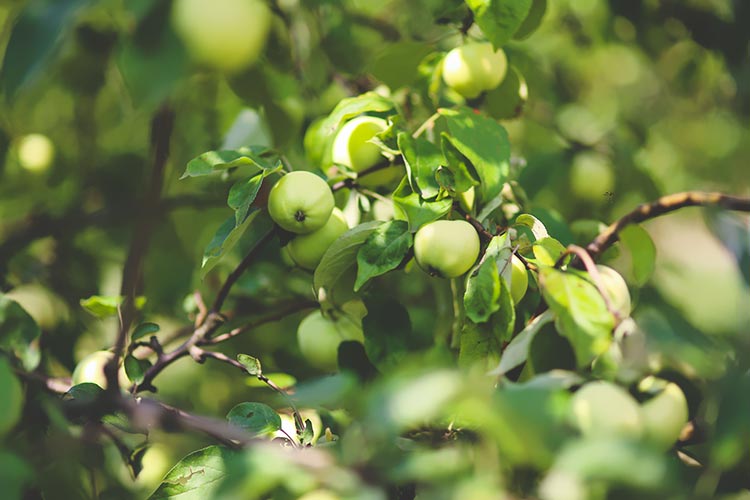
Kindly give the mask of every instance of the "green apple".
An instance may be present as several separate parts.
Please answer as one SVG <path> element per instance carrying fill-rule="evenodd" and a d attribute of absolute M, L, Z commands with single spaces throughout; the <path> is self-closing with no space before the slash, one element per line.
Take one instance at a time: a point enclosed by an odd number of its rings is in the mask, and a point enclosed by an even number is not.
<path fill-rule="evenodd" d="M 68 321 L 70 314 L 68 307 L 64 300 L 53 292 L 39 284 L 24 284 L 16 287 L 7 292 L 5 296 L 17 302 L 34 320 L 42 329 L 48 331 L 52 330 L 62 322 Z"/>
<path fill-rule="evenodd" d="M 335 240 L 349 229 L 347 222 L 342 211 L 338 208 L 334 208 L 331 215 L 325 225 L 319 229 L 310 233 L 297 236 L 289 242 L 287 246 L 289 255 L 296 264 L 308 270 L 314 270 L 320 262 L 325 252 Z"/>
<path fill-rule="evenodd" d="M 104 367 L 114 356 L 114 352 L 101 350 L 91 353 L 84 357 L 77 365 L 72 375 L 72 381 L 73 385 L 84 383 L 93 383 L 103 388 L 107 388 L 106 378 L 104 372 Z M 118 373 L 118 379 L 121 388 L 126 388 L 131 385 L 123 366 L 121 366 Z"/>
<path fill-rule="evenodd" d="M 336 371 L 338 364 L 338 347 L 341 342 L 349 340 L 364 342 L 364 338 L 361 325 L 362 315 L 357 313 L 352 314 L 346 313 L 341 314 L 334 320 L 324 316 L 321 311 L 315 311 L 303 319 L 298 328 L 297 337 L 300 350 L 310 364 L 322 370 L 329 371 Z"/>
<path fill-rule="evenodd" d="M 318 489 L 307 493 L 300 497 L 299 500 L 339 500 L 342 498 L 340 496 L 329 490 Z"/>
<path fill-rule="evenodd" d="M 46 171 L 51 165 L 55 155 L 55 147 L 51 140 L 45 135 L 36 133 L 27 135 L 21 138 L 17 145 L 17 155 L 19 163 L 26 170 L 37 173 Z"/>
<path fill-rule="evenodd" d="M 201 63 L 219 70 L 231 73 L 247 68 L 257 61 L 265 45 L 272 21 L 271 11 L 265 2 L 260 0 L 175 0 L 172 9 L 172 23 L 175 31 L 182 40 L 187 50 L 193 59 Z"/>
<path fill-rule="evenodd" d="M 474 98 L 484 91 L 497 88 L 504 78 L 507 70 L 507 59 L 502 49 L 495 50 L 490 42 L 482 43 L 469 43 L 451 50 L 444 59 L 442 71 L 443 79 L 449 87 L 466 98 Z"/>
<path fill-rule="evenodd" d="M 643 431 L 643 422 L 639 404 L 630 394 L 620 387 L 607 381 L 595 381 L 586 384 L 574 394 L 571 403 L 573 422 L 584 435 L 604 437 L 614 435 L 636 437 L 640 437 Z"/>
<path fill-rule="evenodd" d="M 420 267 L 433 276 L 438 276 L 446 278 L 454 278 L 462 275 L 470 269 L 479 255 L 480 245 L 478 234 L 470 223 L 460 220 L 439 220 L 424 225 L 416 233 L 414 240 L 414 252 L 416 260 Z"/>
<path fill-rule="evenodd" d="M 630 316 L 631 308 L 631 301 L 629 291 L 626 283 L 623 277 L 615 270 L 607 266 L 601 265 L 596 265 L 599 272 L 603 286 L 607 292 L 613 310 L 619 315 L 621 319 Z"/>
<path fill-rule="evenodd" d="M 299 234 L 311 233 L 324 226 L 328 220 L 334 208 L 334 199 L 332 191 L 326 182 L 318 176 L 308 171 L 294 171 L 283 176 L 271 189 L 268 200 L 268 209 L 271 217 L 282 229 Z"/>
<path fill-rule="evenodd" d="M 511 259 L 511 277 L 510 290 L 512 299 L 514 304 L 518 304 L 525 295 L 528 288 L 528 276 L 526 268 L 522 261 L 514 254 Z"/>
<path fill-rule="evenodd" d="M 332 160 L 334 164 L 345 166 L 355 172 L 360 172 L 377 164 L 385 159 L 382 155 L 379 147 L 370 141 L 379 133 L 387 129 L 388 125 L 387 121 L 381 118 L 363 115 L 353 118 L 344 124 L 336 135 L 332 147 Z M 403 170 L 393 165 L 376 172 L 371 173 L 357 180 L 359 184 L 366 187 L 376 187 L 394 182 L 400 178 Z"/>
<path fill-rule="evenodd" d="M 5 434 L 16 425 L 21 416 L 24 403 L 24 395 L 23 388 L 8 362 L 4 357 L 0 357 L 0 436 Z"/>
<path fill-rule="evenodd" d="M 641 412 L 645 429 L 646 439 L 665 450 L 670 448 L 679 437 L 682 430 L 689 418 L 687 401 L 683 392 L 677 384 L 656 379 L 648 376 L 639 386 L 643 391 L 649 385 L 659 384 L 663 385 L 663 389 L 657 395 L 646 401 L 641 406 Z"/>
<path fill-rule="evenodd" d="M 577 154 L 573 160 L 570 174 L 570 187 L 573 194 L 584 199 L 600 203 L 607 200 L 606 194 L 610 192 L 614 188 L 615 182 L 615 177 L 613 169 L 608 159 L 604 156 L 598 153 L 592 152 L 585 152 Z"/>

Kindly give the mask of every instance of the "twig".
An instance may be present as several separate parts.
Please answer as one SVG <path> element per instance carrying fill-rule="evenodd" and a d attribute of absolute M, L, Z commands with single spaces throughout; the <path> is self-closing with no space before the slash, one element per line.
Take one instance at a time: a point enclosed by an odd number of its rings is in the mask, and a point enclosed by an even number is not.
<path fill-rule="evenodd" d="M 256 243 L 240 263 L 229 275 L 226 279 L 217 295 L 215 300 L 208 314 L 209 316 L 213 313 L 218 313 L 221 309 L 232 287 L 245 271 L 253 262 L 257 253 L 268 240 L 273 236 L 274 231 L 271 227 Z"/>
<path fill-rule="evenodd" d="M 113 393 L 119 391 L 118 374 L 118 365 L 126 344 L 128 332 L 134 318 L 135 310 L 134 301 L 142 274 L 143 261 L 146 254 L 155 220 L 152 213 L 158 211 L 163 182 L 164 172 L 169 153 L 169 145 L 174 123 L 174 111 L 165 104 L 156 113 L 151 122 L 151 140 L 153 163 L 149 188 L 145 196 L 131 243 L 122 273 L 121 294 L 124 298 L 119 310 L 120 316 L 119 332 L 114 347 L 114 355 L 104 368 L 107 384 L 107 391 Z"/>
<path fill-rule="evenodd" d="M 421 135 L 427 130 L 433 128 L 435 122 L 439 119 L 441 115 L 437 112 L 432 115 L 424 122 L 420 126 L 412 135 L 412 138 L 416 139 Z"/>
<path fill-rule="evenodd" d="M 489 242 L 495 235 L 490 232 L 475 218 L 468 213 L 463 210 L 458 202 L 453 202 L 453 209 L 458 213 L 468 222 L 473 226 L 485 243 Z"/>
<path fill-rule="evenodd" d="M 617 240 L 619 232 L 629 225 L 643 222 L 685 207 L 696 206 L 716 206 L 732 210 L 750 212 L 750 199 L 713 192 L 705 192 L 691 191 L 664 196 L 652 202 L 642 204 L 613 223 L 597 236 L 586 248 L 590 255 L 595 258 L 613 244 Z"/>

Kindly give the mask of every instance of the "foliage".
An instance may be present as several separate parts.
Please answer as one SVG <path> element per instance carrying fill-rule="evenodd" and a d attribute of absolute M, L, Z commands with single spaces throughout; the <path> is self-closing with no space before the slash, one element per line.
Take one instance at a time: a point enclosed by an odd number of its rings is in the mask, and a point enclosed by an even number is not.
<path fill-rule="evenodd" d="M 750 10 L 742 1 L 644 2 L 561 0 L 247 1 L 262 19 L 241 19 L 243 2 L 214 1 L 197 24 L 175 9 L 208 5 L 184 0 L 133 1 L 11 0 L 0 5 L 0 384 L 0 477 L 4 498 L 151 498 L 386 499 L 540 498 L 545 500 L 627 498 L 744 498 L 749 495 L 750 231 L 747 182 Z M 312 171 L 322 192 L 286 192 L 284 201 L 333 196 L 345 222 L 312 270 L 295 265 L 287 246 L 300 236 L 284 230 L 267 202 L 274 185 L 292 171 Z M 469 271 L 452 279 L 429 276 L 415 261 L 415 234 L 428 223 L 457 221 L 481 242 L 476 262 L 451 265 Z M 443 60 L 450 49 L 488 41 L 508 57 L 504 80 L 465 99 L 443 79 Z M 252 47 L 230 61 L 210 48 L 226 37 L 221 25 L 246 27 Z M 102 349 L 108 362 L 96 383 L 70 384 L 77 362 Z M 298 326 L 312 314 L 329 327 L 326 342 L 300 349 Z M 429 266 L 448 263 L 467 244 L 455 234 L 429 249 Z M 625 277 L 632 313 L 610 292 L 602 263 Z M 513 261 L 524 264 L 529 282 L 525 295 L 513 291 Z M 618 432 L 617 404 L 628 409 L 628 432 Z M 733 192 L 736 196 L 696 192 L 663 196 L 692 189 Z M 306 358 L 305 352 L 324 352 L 325 364 Z M 689 205 L 702 209 L 651 219 Z M 374 126 L 344 127 L 356 118 Z"/>

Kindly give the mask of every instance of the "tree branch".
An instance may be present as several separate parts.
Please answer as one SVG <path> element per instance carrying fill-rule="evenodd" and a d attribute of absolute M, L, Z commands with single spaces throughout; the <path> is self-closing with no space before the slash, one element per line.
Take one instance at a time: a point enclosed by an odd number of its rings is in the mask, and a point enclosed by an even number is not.
<path fill-rule="evenodd" d="M 750 198 L 744 198 L 720 193 L 691 191 L 664 196 L 652 202 L 642 204 L 610 225 L 591 242 L 585 248 L 594 259 L 617 241 L 619 232 L 629 225 L 643 222 L 685 207 L 696 206 L 716 206 L 732 210 L 750 212 Z"/>

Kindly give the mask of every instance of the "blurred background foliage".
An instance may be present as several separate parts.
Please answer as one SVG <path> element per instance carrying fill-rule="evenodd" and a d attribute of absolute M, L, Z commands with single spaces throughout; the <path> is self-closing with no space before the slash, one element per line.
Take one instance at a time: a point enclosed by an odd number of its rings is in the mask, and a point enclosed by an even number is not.
<path fill-rule="evenodd" d="M 195 313 L 193 289 L 210 298 L 243 255 L 239 250 L 201 281 L 199 271 L 203 250 L 229 212 L 224 202 L 230 185 L 219 176 L 178 181 L 187 161 L 207 150 L 253 144 L 277 147 L 298 168 L 313 168 L 311 147 L 303 145 L 304 132 L 343 98 L 376 88 L 397 98 L 414 129 L 442 104 L 429 90 L 436 56 L 459 44 L 468 9 L 462 2 L 445 0 L 391 1 L 276 0 L 269 39 L 259 65 L 229 77 L 193 64 L 169 23 L 169 0 L 5 0 L 0 6 L 0 50 L 8 47 L 0 79 L 0 287 L 30 312 L 41 328 L 42 373 L 66 378 L 83 355 L 113 345 L 116 320 L 94 318 L 78 302 L 91 295 L 117 295 L 135 218 L 154 217 L 158 224 L 146 261 L 141 293 L 148 299 L 142 316 L 168 333 L 189 325 Z M 562 243 L 587 243 L 602 222 L 609 223 L 641 203 L 667 193 L 698 188 L 750 196 L 750 114 L 750 3 L 743 0 L 550 0 L 542 25 L 525 41 L 510 41 L 504 48 L 529 96 L 517 109 L 494 108 L 510 134 L 516 179 L 529 201 L 524 208 L 539 217 Z M 648 335 L 657 368 L 682 384 L 691 402 L 691 415 L 700 415 L 711 427 L 726 419 L 724 443 L 694 453 L 717 460 L 705 473 L 679 472 L 711 494 L 719 483 L 730 492 L 746 487 L 750 409 L 731 396 L 748 387 L 725 368 L 748 369 L 750 246 L 747 217 L 709 211 L 690 210 L 646 225 L 656 244 L 657 262 L 653 278 L 636 292 L 635 318 Z M 396 433 L 413 424 L 408 415 L 394 423 L 378 413 L 383 398 L 410 398 L 409 385 L 426 378 L 415 394 L 442 394 L 448 386 L 482 388 L 483 382 L 407 370 L 367 394 L 350 410 L 366 423 L 341 453 L 350 465 L 374 464 L 373 477 L 426 485 L 421 498 L 483 498 L 481 492 L 502 486 L 522 492 L 539 478 L 531 471 L 557 463 L 560 471 L 594 451 L 577 442 L 558 455 L 566 425 L 557 426 L 560 392 L 530 386 L 497 398 L 508 422 L 488 414 L 482 428 L 506 445 L 502 457 L 529 470 L 514 476 L 517 484 L 501 485 L 492 473 L 497 458 L 490 449 L 455 447 L 415 453 L 408 463 L 392 465 L 388 450 L 377 447 L 379 433 Z M 133 483 L 113 446 L 98 447 L 64 425 L 38 394 L 29 388 L 22 427 L 4 440 L 0 461 L 23 478 L 33 468 L 47 498 L 92 497 L 90 474 L 110 499 L 149 492 L 174 462 L 206 441 L 189 436 L 154 434 L 144 460 L 144 474 Z M 186 358 L 174 364 L 158 381 L 160 399 L 194 412 L 221 416 L 243 399 L 278 404 L 267 388 L 255 387 L 223 363 L 201 366 Z M 247 319 L 311 297 L 309 273 L 286 267 L 273 243 L 237 284 L 233 294 L 235 316 Z M 295 341 L 298 313 L 230 341 L 222 351 L 252 353 L 283 386 L 322 375 L 304 363 Z M 452 321 L 450 288 L 418 272 L 390 274 L 375 283 L 372 294 L 393 294 L 408 310 L 413 329 L 430 337 Z M 177 112 L 160 212 L 143 215 L 139 210 L 149 178 L 149 121 L 165 100 Z M 604 479 L 622 482 L 626 491 L 634 474 L 648 482 L 649 466 L 663 459 L 614 443 L 619 472 L 599 471 Z M 27 134 L 43 134 L 52 141 L 54 156 L 49 169 L 23 168 L 18 152 Z M 634 286 L 628 255 L 608 256 Z M 468 415 L 480 396 L 456 388 Z M 529 295 L 518 322 L 534 311 L 539 296 Z M 320 415 L 336 434 L 336 420 L 325 410 Z M 435 416 L 441 416 L 450 399 L 436 404 Z M 663 496 L 662 484 L 649 490 L 657 499 Z M 515 429 L 524 439 L 516 443 L 507 429 Z M 81 468 L 70 462 L 73 456 L 84 457 Z M 440 476 L 452 486 L 441 491 Z M 336 402 L 335 390 L 322 390 Z M 562 473 L 550 481 L 570 479 Z"/>

